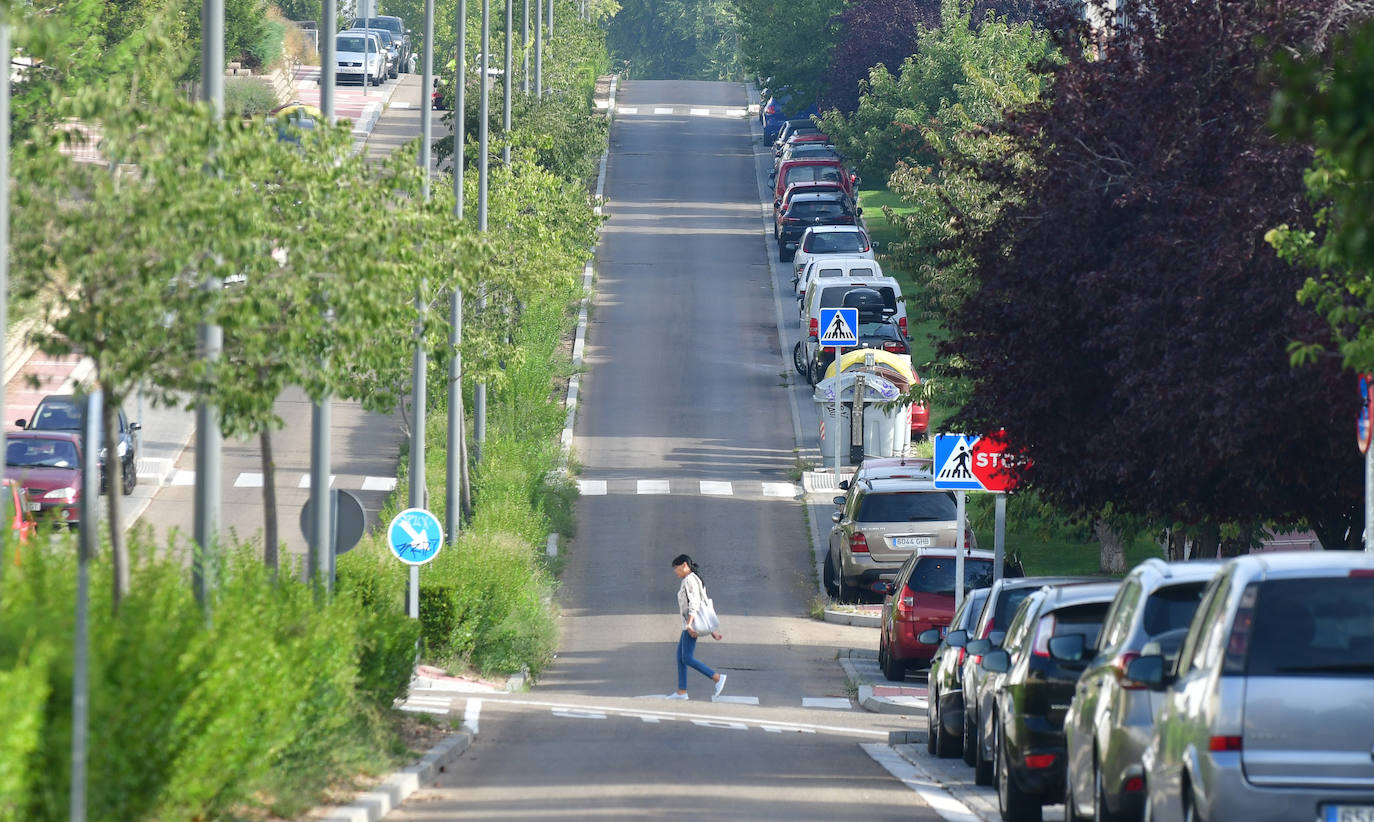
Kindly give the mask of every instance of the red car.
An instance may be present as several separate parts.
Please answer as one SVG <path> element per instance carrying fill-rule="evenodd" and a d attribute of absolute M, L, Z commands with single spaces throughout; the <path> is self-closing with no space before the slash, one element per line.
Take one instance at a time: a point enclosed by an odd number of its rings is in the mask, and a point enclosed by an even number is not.
<path fill-rule="evenodd" d="M 814 181 L 838 183 L 842 186 L 849 197 L 855 197 L 858 181 L 857 176 L 846 170 L 842 162 L 838 160 L 788 160 L 780 165 L 774 182 L 773 200 L 779 201 L 789 186 L 797 182 Z"/>
<path fill-rule="evenodd" d="M 54 431 L 26 430 L 7 432 L 5 479 L 16 481 L 28 496 L 27 507 L 41 519 L 49 517 L 72 526 L 79 524 L 82 487 L 81 438 L 79 434 Z"/>
<path fill-rule="evenodd" d="M 939 629 L 942 637 L 955 612 L 956 549 L 952 547 L 918 548 L 903 564 L 894 581 L 888 584 L 882 612 L 879 657 L 885 676 L 890 680 L 901 681 L 910 668 L 928 666 L 940 643 L 924 644 L 917 639 L 927 629 Z M 964 549 L 964 592 L 990 586 L 993 582 L 993 551 Z"/>

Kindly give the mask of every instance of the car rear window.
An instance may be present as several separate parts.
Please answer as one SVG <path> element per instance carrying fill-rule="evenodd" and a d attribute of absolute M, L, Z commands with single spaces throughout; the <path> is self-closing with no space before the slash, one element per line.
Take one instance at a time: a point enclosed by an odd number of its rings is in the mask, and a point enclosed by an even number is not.
<path fill-rule="evenodd" d="M 842 216 L 849 213 L 847 208 L 841 203 L 837 201 L 824 201 L 816 202 L 799 202 L 793 203 L 788 212 L 788 216 L 805 218 L 812 217 L 821 217 Z"/>
<path fill-rule="evenodd" d="M 811 181 L 840 182 L 842 178 L 838 167 L 829 165 L 821 166 L 799 166 L 787 169 L 784 185 L 784 191 L 786 186 L 799 182 Z"/>
<path fill-rule="evenodd" d="M 1254 621 L 1248 645 L 1247 675 L 1252 676 L 1314 676 L 1353 675 L 1367 677 L 1374 675 L 1374 576 L 1287 580 L 1272 580 L 1261 584 L 1254 610 Z"/>
<path fill-rule="evenodd" d="M 1063 607 L 1052 612 L 1055 619 L 1054 636 L 1058 636 L 1079 634 L 1084 636 L 1085 647 L 1095 647 L 1097 639 L 1107 612 L 1111 602 L 1102 602 Z"/>
<path fill-rule="evenodd" d="M 947 491 L 867 493 L 862 500 L 857 520 L 865 522 L 907 522 L 952 521 L 956 519 L 956 505 L 954 493 Z"/>
<path fill-rule="evenodd" d="M 1142 625 L 1146 633 L 1151 637 L 1181 628 L 1186 628 L 1190 623 L 1206 586 L 1205 580 L 1162 587 L 1147 598 L 1142 615 Z"/>
<path fill-rule="evenodd" d="M 866 237 L 859 232 L 824 232 L 822 233 L 813 233 L 808 239 L 803 250 L 809 253 L 838 253 L 865 252 L 869 250 L 869 244 Z"/>
<path fill-rule="evenodd" d="M 914 593 L 928 593 L 954 596 L 955 592 L 956 572 L 956 557 L 920 557 L 908 580 L 907 587 Z M 993 581 L 993 564 L 990 560 L 965 557 L 964 564 L 964 586 L 966 591 L 990 586 Z"/>
<path fill-rule="evenodd" d="M 819 307 L 824 308 L 842 306 L 844 295 L 851 289 L 858 286 L 852 285 L 834 285 L 825 287 L 821 294 Z M 895 312 L 897 307 L 896 295 L 890 286 L 864 286 L 876 289 L 883 297 L 884 303 L 889 310 Z M 851 277 L 855 274 L 863 275 L 864 271 L 860 269 L 851 269 Z M 825 276 L 824 268 L 821 276 Z"/>
<path fill-rule="evenodd" d="M 336 48 L 339 52 L 362 53 L 366 50 L 367 39 L 362 37 L 338 37 L 336 43 Z"/>
<path fill-rule="evenodd" d="M 993 630 L 1005 630 L 1008 626 L 1011 619 L 1022 602 L 1038 588 L 1027 586 L 1003 590 L 995 603 L 992 618 Z"/>

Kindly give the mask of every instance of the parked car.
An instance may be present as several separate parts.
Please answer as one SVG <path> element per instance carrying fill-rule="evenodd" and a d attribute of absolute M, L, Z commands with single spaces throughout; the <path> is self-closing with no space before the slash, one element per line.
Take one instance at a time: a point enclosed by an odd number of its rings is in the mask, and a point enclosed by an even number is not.
<path fill-rule="evenodd" d="M 397 41 L 400 50 L 399 59 L 399 72 L 404 73 L 409 73 L 411 60 L 414 53 L 410 30 L 405 27 L 402 18 L 395 16 L 356 17 L 351 24 L 352 28 L 373 29 L 385 29 L 390 32 L 393 40 Z"/>
<path fill-rule="evenodd" d="M 803 140 L 787 143 L 774 160 L 772 176 L 776 176 L 777 170 L 783 162 L 802 159 L 825 159 L 844 160 L 834 146 L 820 140 L 812 141 Z"/>
<path fill-rule="evenodd" d="M 809 117 L 787 120 L 779 130 L 773 142 L 774 156 L 780 153 L 783 146 L 795 136 L 804 134 L 809 135 L 821 135 L 818 124 Z"/>
<path fill-rule="evenodd" d="M 829 137 L 812 126 L 805 126 L 782 132 L 774 145 L 774 152 L 775 158 L 785 152 L 788 148 L 804 144 L 814 144 L 831 145 Z"/>
<path fill-rule="evenodd" d="M 385 57 L 385 66 L 384 77 L 395 79 L 399 75 L 401 56 L 401 47 L 394 39 L 390 31 L 380 28 L 356 27 L 343 33 L 361 32 L 376 34 L 380 39 L 383 53 Z"/>
<path fill-rule="evenodd" d="M 777 89 L 761 108 L 764 144 L 770 143 L 774 141 L 787 120 L 808 119 L 819 114 L 819 106 L 813 103 L 807 104 L 797 98 L 788 89 Z"/>
<path fill-rule="evenodd" d="M 858 481 L 881 479 L 933 479 L 933 460 L 927 457 L 865 457 L 859 464 L 849 478 L 839 481 L 838 486 L 840 490 L 848 490 L 852 483 Z"/>
<path fill-rule="evenodd" d="M 843 349 L 847 352 L 859 348 L 871 348 L 910 356 L 910 343 L 902 329 L 894 320 L 895 309 L 889 309 L 881 293 L 874 289 L 866 287 L 853 287 L 844 293 L 840 306 L 858 308 L 858 345 Z M 803 359 L 806 365 L 805 375 L 809 384 L 814 385 L 821 382 L 830 364 L 835 361 L 838 349 L 820 345 L 819 337 L 808 337 L 802 344 Z"/>
<path fill-rule="evenodd" d="M 952 618 L 947 632 L 928 628 L 917 640 L 927 644 L 938 639 L 940 644 L 933 657 L 928 677 L 927 714 L 927 752 L 941 758 L 958 756 L 962 742 L 963 703 L 962 696 L 962 671 L 968 636 L 990 592 L 991 587 L 982 587 L 968 592 Z"/>
<path fill-rule="evenodd" d="M 1173 666 L 1161 654 L 1143 655 L 1128 664 L 1125 675 L 1162 696 L 1151 739 L 1144 755 L 1146 813 L 1153 822 L 1176 820 L 1311 820 L 1345 822 L 1374 819 L 1374 711 L 1370 711 L 1370 695 L 1374 693 L 1374 556 L 1364 552 L 1262 553 L 1228 561 L 1207 586 Z"/>
<path fill-rule="evenodd" d="M 385 74 L 384 57 L 379 36 L 372 33 L 341 33 L 336 36 L 336 81 L 341 82 L 347 80 L 365 84 L 381 85 Z"/>
<path fill-rule="evenodd" d="M 833 515 L 823 579 L 826 590 L 842 601 L 856 601 L 862 591 L 886 590 L 885 582 L 894 579 L 903 561 L 919 548 L 956 544 L 958 540 L 954 493 L 934 488 L 933 481 L 921 479 L 860 479 L 851 484 L 845 495 L 833 498 L 840 509 Z M 974 546 L 972 531 L 967 531 L 966 545 Z"/>
<path fill-rule="evenodd" d="M 879 664 L 886 678 L 892 681 L 903 681 L 909 669 L 929 666 L 940 643 L 940 638 L 949 628 L 955 614 L 957 548 L 951 547 L 919 548 L 902 563 L 893 582 L 887 583 L 880 625 Z M 991 585 L 993 577 L 993 562 L 991 552 L 966 549 L 964 561 L 964 592 Z"/>
<path fill-rule="evenodd" d="M 794 290 L 800 286 L 802 276 L 811 260 L 823 256 L 842 256 L 873 260 L 877 245 L 872 241 L 864 227 L 840 225 L 836 226 L 810 226 L 803 233 L 794 252 L 793 262 L 794 274 L 793 280 Z"/>
<path fill-rule="evenodd" d="M 843 184 L 836 182 L 814 181 L 804 181 L 788 187 L 781 197 L 773 202 L 773 218 L 776 225 L 778 213 L 786 208 L 791 202 L 793 197 L 802 193 L 824 193 L 848 196 Z M 856 206 L 852 198 L 848 198 L 852 208 Z M 777 233 L 775 224 L 775 239 Z"/>
<path fill-rule="evenodd" d="M 992 711 L 981 720 L 993 748 L 988 752 L 993 763 L 1000 810 L 1003 822 L 1037 822 L 1042 819 L 1043 805 L 1058 803 L 1064 795 L 1065 765 L 1064 719 L 1077 681 L 1084 668 L 1084 650 L 1094 647 L 1107 611 L 1121 583 L 1117 581 L 1045 586 L 1025 598 L 1008 628 L 1003 646 L 983 652 L 982 667 L 990 673 L 986 686 L 991 694 Z"/>
<path fill-rule="evenodd" d="M 1016 579 L 1006 576 L 993 583 L 988 599 L 978 617 L 966 645 L 967 653 L 962 672 L 963 698 L 964 704 L 962 754 L 964 761 L 975 769 L 975 784 L 991 785 L 993 773 L 993 762 L 985 753 L 991 745 L 981 734 L 982 718 L 990 713 L 991 693 L 984 687 L 989 676 L 981 664 L 984 651 L 1001 645 L 1008 625 L 1022 602 L 1030 595 L 1044 586 L 1089 581 L 1088 577 L 1028 577 Z"/>
<path fill-rule="evenodd" d="M 1097 651 L 1078 681 L 1064 725 L 1067 751 L 1066 818 L 1072 820 L 1087 818 L 1122 821 L 1140 819 L 1144 806 L 1142 755 L 1149 742 L 1160 696 L 1124 676 L 1126 668 L 1151 643 L 1158 652 L 1165 645 L 1175 656 L 1206 585 L 1221 567 L 1221 561 L 1165 562 L 1154 557 L 1136 566 L 1125 578 L 1105 619 Z"/>
<path fill-rule="evenodd" d="M 789 186 L 798 182 L 814 181 L 840 183 L 845 189 L 845 193 L 852 198 L 856 197 L 858 177 L 847 170 L 841 161 L 828 159 L 795 159 L 781 164 L 774 178 L 773 200 L 779 200 Z"/>
<path fill-rule="evenodd" d="M 836 193 L 801 193 L 795 195 L 783 210 L 778 211 L 775 225 L 780 261 L 790 261 L 801 235 L 808 227 L 822 225 L 859 225 L 863 209 L 855 208 L 847 195 Z"/>
<path fill-rule="evenodd" d="M 83 487 L 81 471 L 81 441 L 78 435 L 66 432 L 25 430 L 6 433 L 6 478 L 17 482 L 27 495 L 30 510 L 36 514 L 39 520 L 49 519 L 75 527 L 80 522 L 80 507 Z"/>
<path fill-rule="evenodd" d="M 41 431 L 61 431 L 73 433 L 80 437 L 84 435 L 85 421 L 85 405 L 77 396 L 52 394 L 44 396 L 29 419 L 17 419 L 14 424 L 20 429 Z M 131 494 L 137 484 L 137 438 L 133 435 L 141 429 L 141 423 L 129 422 L 122 408 L 118 408 L 116 415 L 115 453 L 119 461 L 122 494 Z M 108 491 L 108 447 L 103 447 L 100 453 L 100 493 Z"/>
<path fill-rule="evenodd" d="M 800 329 L 803 336 L 803 348 L 809 355 L 812 337 L 819 339 L 820 331 L 819 323 L 821 310 L 825 308 L 840 307 L 846 294 L 855 287 L 871 288 L 880 294 L 896 323 L 905 333 L 907 326 L 906 308 L 900 285 L 894 278 L 884 276 L 878 263 L 872 260 L 837 257 L 825 259 L 824 265 L 817 265 L 809 271 L 798 299 Z"/>

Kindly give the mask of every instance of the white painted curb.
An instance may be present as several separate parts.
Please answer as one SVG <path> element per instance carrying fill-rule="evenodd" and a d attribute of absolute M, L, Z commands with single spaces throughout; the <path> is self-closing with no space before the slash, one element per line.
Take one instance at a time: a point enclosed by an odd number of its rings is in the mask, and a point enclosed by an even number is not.
<path fill-rule="evenodd" d="M 329 808 L 318 818 L 327 822 L 378 822 L 421 787 L 435 781 L 448 764 L 459 757 L 472 743 L 472 733 L 458 732 L 446 738 L 435 746 L 417 763 L 393 774 L 381 783 L 376 789 L 358 794 L 350 805 Z"/>

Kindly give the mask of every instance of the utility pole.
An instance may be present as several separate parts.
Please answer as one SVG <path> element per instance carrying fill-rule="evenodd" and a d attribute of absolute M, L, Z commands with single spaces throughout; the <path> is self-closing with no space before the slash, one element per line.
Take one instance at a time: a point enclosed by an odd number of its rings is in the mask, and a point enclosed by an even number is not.
<path fill-rule="evenodd" d="M 528 95 L 530 90 L 529 75 L 529 30 L 530 0 L 524 0 L 523 5 L 521 50 L 522 54 L 522 65 L 521 69 L 522 81 L 522 93 Z"/>
<path fill-rule="evenodd" d="M 535 98 L 542 97 L 543 91 L 543 80 L 542 76 L 543 62 L 543 0 L 534 0 L 536 9 L 535 28 Z"/>
<path fill-rule="evenodd" d="M 481 70 L 479 116 L 479 185 L 478 224 L 479 232 L 486 233 L 488 225 L 489 90 L 488 71 L 490 36 L 490 0 L 482 0 L 481 27 Z M 486 435 L 486 383 L 480 382 L 474 386 L 474 461 L 480 462 L 482 445 Z M 478 310 L 485 308 L 485 300 L 479 291 Z"/>
<path fill-rule="evenodd" d="M 9 216 L 10 86 L 9 82 L 0 83 L 0 329 L 8 329 L 8 284 Z M 0 65 L 9 66 L 11 62 L 10 26 L 5 12 L 0 11 Z M 5 368 L 7 354 L 4 343 L 4 335 L 0 333 L 0 372 Z M 0 454 L 7 454 L 4 427 L 0 424 Z M 5 418 L 4 390 L 0 390 L 0 420 Z M 3 562 L 0 562 L 0 580 L 4 576 Z"/>
<path fill-rule="evenodd" d="M 99 548 L 98 493 L 82 494 L 80 505 L 80 527 L 76 589 L 76 606 L 74 628 L 71 773 L 69 789 L 69 822 L 84 822 L 86 814 L 87 761 L 89 717 L 89 567 Z M 81 474 L 84 488 L 98 489 L 103 395 L 96 390 L 85 399 L 86 412 L 83 427 L 84 450 Z M 112 483 L 110 493 L 118 493 Z"/>
<path fill-rule="evenodd" d="M 216 569 L 213 553 L 218 536 L 221 494 L 221 437 L 216 409 L 202 395 L 196 406 L 196 478 L 194 508 L 194 536 L 197 546 L 192 562 L 193 589 L 198 601 L 208 614 Z M 223 116 L 224 88 L 224 0 L 205 0 L 202 10 L 202 48 L 201 75 L 203 99 L 210 105 L 217 119 Z M 211 374 L 222 351 L 222 327 L 203 320 L 197 327 L 197 346 L 199 356 L 210 365 Z M 218 278 L 207 277 L 204 287 L 213 293 L 223 287 Z"/>
<path fill-rule="evenodd" d="M 449 545 L 455 545 L 461 528 L 461 462 L 465 449 L 465 429 L 461 386 L 462 290 L 455 284 L 450 295 L 450 360 L 448 369 L 447 412 L 447 432 L 445 508 L 445 529 Z M 466 0 L 458 0 L 457 21 L 457 44 L 454 111 L 454 214 L 460 229 L 464 214 L 465 81 L 466 15 Z"/>
<path fill-rule="evenodd" d="M 551 41 L 554 34 L 554 0 L 548 0 L 548 36 Z"/>
<path fill-rule="evenodd" d="M 512 73 L 513 63 L 512 58 L 513 36 L 513 0 L 506 0 L 505 9 L 505 44 L 503 78 L 503 161 L 509 168 L 511 161 L 512 96 Z"/>
<path fill-rule="evenodd" d="M 331 456 L 332 396 L 327 393 L 312 404 L 311 427 L 311 468 L 310 472 L 311 540 L 307 555 L 307 571 L 309 580 L 329 591 L 329 570 L 332 566 L 332 547 L 329 537 L 332 531 Z M 323 0 L 320 31 L 321 49 L 320 101 L 322 114 L 330 125 L 336 124 L 335 103 L 337 8 L 334 0 Z"/>

